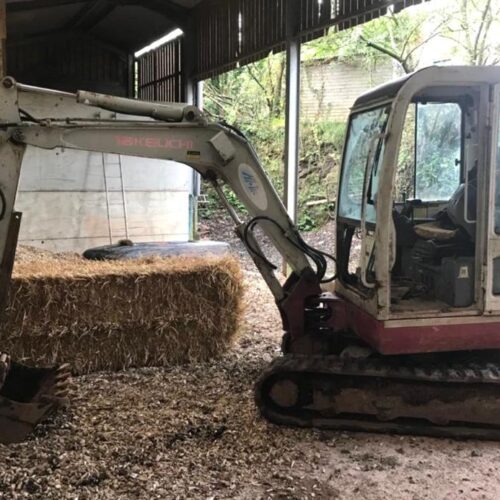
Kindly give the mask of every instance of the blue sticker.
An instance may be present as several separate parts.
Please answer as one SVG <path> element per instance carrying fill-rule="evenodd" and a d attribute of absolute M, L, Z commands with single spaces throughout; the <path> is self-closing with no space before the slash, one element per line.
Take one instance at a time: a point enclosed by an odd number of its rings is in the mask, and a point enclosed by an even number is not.
<path fill-rule="evenodd" d="M 248 172 L 242 171 L 241 173 L 243 181 L 248 189 L 254 196 L 258 193 L 259 189 L 259 185 L 257 183 L 255 178 L 252 174 Z"/>
<path fill-rule="evenodd" d="M 243 190 L 253 204 L 260 210 L 266 210 L 268 206 L 267 194 L 259 177 L 251 165 L 244 164 L 239 165 L 239 174 Z"/>

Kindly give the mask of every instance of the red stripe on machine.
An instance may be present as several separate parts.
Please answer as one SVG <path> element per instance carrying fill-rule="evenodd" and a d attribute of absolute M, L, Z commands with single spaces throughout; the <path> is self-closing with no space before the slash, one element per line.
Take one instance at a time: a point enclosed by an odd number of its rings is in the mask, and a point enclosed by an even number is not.
<path fill-rule="evenodd" d="M 194 145 L 192 140 L 163 138 L 155 137 L 142 137 L 123 135 L 117 135 L 115 138 L 116 144 L 120 146 L 131 147 L 140 147 L 156 149 L 188 150 L 193 149 Z"/>

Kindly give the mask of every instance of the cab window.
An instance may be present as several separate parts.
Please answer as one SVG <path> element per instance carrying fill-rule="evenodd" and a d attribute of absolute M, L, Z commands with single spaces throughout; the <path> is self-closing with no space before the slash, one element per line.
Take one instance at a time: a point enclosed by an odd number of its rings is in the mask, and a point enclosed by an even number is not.
<path fill-rule="evenodd" d="M 376 215 L 375 205 L 378 189 L 378 182 L 383 155 L 384 141 L 382 135 L 385 131 L 390 110 L 390 106 L 385 106 L 352 115 L 350 121 L 344 157 L 341 180 L 339 202 L 339 216 L 357 221 L 361 220 L 363 191 L 365 175 L 367 171 L 371 172 L 368 186 L 366 212 L 366 221 L 375 223 Z"/>
<path fill-rule="evenodd" d="M 411 104 L 408 110 L 402 136 L 398 162 L 398 167 L 395 185 L 395 202 L 404 202 L 408 199 L 417 199 L 425 202 L 448 201 L 459 186 L 461 181 L 462 147 L 462 111 L 460 105 L 455 102 L 421 102 Z"/>

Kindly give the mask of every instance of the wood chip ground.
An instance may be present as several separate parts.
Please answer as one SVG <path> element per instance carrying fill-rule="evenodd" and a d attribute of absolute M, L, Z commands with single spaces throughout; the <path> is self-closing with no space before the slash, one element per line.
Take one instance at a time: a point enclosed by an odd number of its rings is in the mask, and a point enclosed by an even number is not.
<path fill-rule="evenodd" d="M 500 447 L 498 443 L 300 430 L 271 426 L 258 416 L 253 403 L 253 384 L 263 367 L 279 353 L 280 331 L 279 317 L 263 282 L 255 272 L 247 271 L 245 276 L 247 308 L 244 331 L 237 345 L 223 358 L 206 363 L 174 368 L 132 370 L 114 374 L 100 373 L 76 379 L 71 409 L 39 429 L 31 441 L 16 446 L 0 446 L 0 498 L 75 499 L 265 499 L 269 498 L 284 499 L 495 499 L 500 498 Z"/>

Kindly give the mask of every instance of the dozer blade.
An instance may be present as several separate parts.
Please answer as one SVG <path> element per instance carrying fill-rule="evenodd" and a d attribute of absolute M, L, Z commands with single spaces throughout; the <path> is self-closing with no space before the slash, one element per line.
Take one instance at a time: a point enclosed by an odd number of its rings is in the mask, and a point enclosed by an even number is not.
<path fill-rule="evenodd" d="M 32 368 L 11 361 L 8 355 L 0 354 L 0 444 L 23 442 L 33 430 L 37 424 L 60 407 L 67 405 L 67 393 L 70 376 L 69 365 L 51 368 Z"/>
<path fill-rule="evenodd" d="M 355 360 L 343 359 L 338 356 L 306 356 L 289 354 L 274 361 L 258 381 L 256 388 L 256 402 L 263 416 L 274 423 L 295 426 L 375 432 L 500 440 L 500 366 L 491 362 L 454 363 L 443 366 L 425 362 L 411 363 L 407 360 L 382 358 Z"/>

